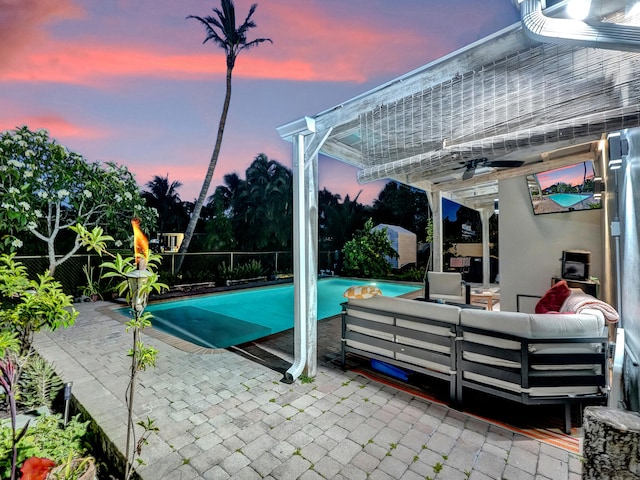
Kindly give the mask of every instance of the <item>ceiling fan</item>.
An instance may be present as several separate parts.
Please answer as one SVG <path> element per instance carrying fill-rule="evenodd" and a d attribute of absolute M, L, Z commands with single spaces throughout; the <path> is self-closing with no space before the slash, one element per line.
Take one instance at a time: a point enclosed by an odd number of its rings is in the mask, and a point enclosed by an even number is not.
<path fill-rule="evenodd" d="M 465 169 L 461 179 L 466 180 L 472 178 L 475 174 L 477 167 L 508 168 L 521 167 L 526 162 L 515 160 L 490 160 L 485 157 L 464 161 Z"/>

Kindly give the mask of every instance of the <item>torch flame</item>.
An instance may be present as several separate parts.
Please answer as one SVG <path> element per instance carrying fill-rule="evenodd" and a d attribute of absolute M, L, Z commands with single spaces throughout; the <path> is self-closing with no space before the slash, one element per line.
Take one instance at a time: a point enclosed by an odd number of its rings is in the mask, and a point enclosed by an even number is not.
<path fill-rule="evenodd" d="M 135 262 L 140 270 L 145 270 L 149 254 L 148 240 L 140 228 L 140 218 L 134 218 L 131 222 L 134 233 L 134 248 Z"/>

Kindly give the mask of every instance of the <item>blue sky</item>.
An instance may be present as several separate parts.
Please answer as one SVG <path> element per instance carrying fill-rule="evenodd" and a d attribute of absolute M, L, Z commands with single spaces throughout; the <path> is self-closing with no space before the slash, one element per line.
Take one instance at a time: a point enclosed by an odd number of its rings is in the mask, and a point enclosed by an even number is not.
<path fill-rule="evenodd" d="M 213 44 L 202 44 L 206 32 L 198 22 L 184 18 L 190 15 L 208 16 L 220 0 L 3 0 L 0 7 L 0 131 L 27 124 L 32 129 L 47 128 L 53 138 L 92 161 L 113 161 L 132 169 L 141 187 L 156 174 L 184 183 L 179 192 L 184 201 L 196 198 L 210 158 L 224 94 L 224 56 Z M 267 37 L 273 40 L 241 54 L 235 67 L 231 108 L 221 153 L 210 194 L 226 173 L 243 172 L 259 152 L 291 167 L 291 146 L 279 138 L 275 128 L 293 120 L 318 113 L 518 21 L 518 12 L 510 0 L 261 0 L 254 16 L 257 25 L 248 38 Z M 357 185 L 355 168 L 321 156 L 319 168 L 320 186 L 343 196 L 361 193 L 360 202 L 371 203 L 385 183 Z M 244 19 L 252 1 L 235 0 L 237 18 Z"/>

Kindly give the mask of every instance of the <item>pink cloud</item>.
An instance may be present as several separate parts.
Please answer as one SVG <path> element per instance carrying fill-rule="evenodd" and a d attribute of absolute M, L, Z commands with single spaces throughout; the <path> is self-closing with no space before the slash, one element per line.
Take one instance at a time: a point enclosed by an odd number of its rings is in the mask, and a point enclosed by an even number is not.
<path fill-rule="evenodd" d="M 0 81 L 17 82 L 48 82 L 79 85 L 110 86 L 115 78 L 124 80 L 134 77 L 147 77 L 177 79 L 207 79 L 225 74 L 225 63 L 222 50 L 209 42 L 203 45 L 182 42 L 174 44 L 169 51 L 165 45 L 158 46 L 121 23 L 114 27 L 128 32 L 123 36 L 95 37 L 79 34 L 71 40 L 58 38 L 42 29 L 42 23 L 60 18 L 83 21 L 82 12 L 69 1 L 59 3 L 58 8 L 49 8 L 41 21 L 30 26 L 24 8 L 14 8 L 8 16 L 10 24 L 25 27 L 28 34 L 10 27 L 11 32 L 0 33 L 0 38 L 13 52 L 15 43 L 21 41 L 21 55 L 0 54 Z M 271 37 L 275 44 L 263 43 L 256 49 L 242 52 L 234 72 L 237 77 L 298 81 L 328 81 L 365 82 L 370 76 L 384 72 L 396 72 L 403 67 L 403 56 L 397 54 L 399 46 L 424 44 L 425 40 L 409 29 L 386 28 L 364 19 L 331 16 L 312 3 L 296 4 L 296 9 L 286 4 L 275 3 L 256 11 L 261 23 L 250 39 L 260 36 Z M 175 27 L 175 33 L 179 38 L 188 27 Z M 32 34 L 39 41 L 30 43 L 22 40 Z M 195 38 L 198 27 L 195 23 L 188 26 Z M 34 8 L 39 0 L 27 0 Z M 172 18 L 176 11 L 168 11 L 164 14 Z M 203 28 L 199 38 L 205 38 Z"/>
<path fill-rule="evenodd" d="M 75 19 L 82 18 L 84 14 L 82 9 L 71 0 L 1 0 L 0 5 L 2 12 L 0 16 L 0 63 L 5 64 L 12 58 L 19 57 L 22 51 L 33 46 L 41 46 L 45 37 L 41 29 L 44 24 L 63 19 Z"/>
<path fill-rule="evenodd" d="M 44 114 L 40 115 L 24 116 L 19 119 L 4 118 L 0 118 L 0 131 L 5 130 L 10 130 L 23 125 L 27 126 L 32 130 L 43 128 L 48 130 L 50 137 L 55 139 L 61 142 L 66 139 L 87 139 L 87 140 L 104 138 L 108 136 L 108 132 L 104 129 L 88 126 L 83 126 L 69 121 L 60 115 L 52 114 Z"/>

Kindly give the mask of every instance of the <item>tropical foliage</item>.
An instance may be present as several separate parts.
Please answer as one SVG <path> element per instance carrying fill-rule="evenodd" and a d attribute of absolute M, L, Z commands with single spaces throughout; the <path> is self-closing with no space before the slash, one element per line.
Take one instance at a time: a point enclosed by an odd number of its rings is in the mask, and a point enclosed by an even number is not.
<path fill-rule="evenodd" d="M 167 173 L 165 177 L 155 175 L 152 180 L 146 183 L 147 190 L 142 191 L 142 197 L 146 202 L 147 206 L 156 210 L 158 214 L 158 233 L 171 232 L 175 232 L 184 229 L 188 221 L 188 216 L 178 193 L 178 189 L 183 185 L 180 181 L 170 181 Z"/>
<path fill-rule="evenodd" d="M 0 330 L 17 339 L 22 353 L 27 354 L 31 349 L 33 334 L 43 328 L 51 330 L 72 325 L 78 313 L 72 308 L 73 300 L 71 296 L 64 294 L 60 283 L 56 281 L 47 273 L 39 275 L 37 280 L 29 280 L 25 266 L 14 260 L 15 254 L 0 254 Z"/>
<path fill-rule="evenodd" d="M 243 50 L 247 50 L 265 42 L 273 42 L 267 38 L 258 38 L 250 41 L 247 37 L 249 30 L 257 26 L 252 19 L 258 4 L 252 5 L 243 23 L 237 26 L 235 8 L 232 0 L 221 0 L 221 8 L 213 8 L 214 16 L 201 17 L 192 15 L 187 17 L 198 20 L 205 28 L 206 34 L 204 42 L 210 41 L 220 48 L 224 50 L 226 59 L 226 92 L 214 147 L 200 193 L 196 201 L 180 250 L 183 253 L 187 251 L 196 228 L 209 189 L 220 151 L 230 103 L 232 87 L 232 74 L 238 56 Z M 184 256 L 178 260 L 178 270 L 180 270 Z"/>
<path fill-rule="evenodd" d="M 349 240 L 344 247 L 344 261 L 343 270 L 346 275 L 359 277 L 372 278 L 382 278 L 390 275 L 391 269 L 388 258 L 395 258 L 399 255 L 392 247 L 392 243 L 387 234 L 387 229 L 385 228 L 374 230 L 374 226 L 373 222 L 370 218 L 365 224 L 363 229 L 356 232 L 353 239 Z"/>
<path fill-rule="evenodd" d="M 275 160 L 270 160 L 265 154 L 259 154 L 246 171 L 246 179 L 242 180 L 235 174 L 225 176 L 225 185 L 219 186 L 209 200 L 209 207 L 214 208 L 218 207 L 215 224 L 223 227 L 221 231 L 210 231 L 209 244 L 224 243 L 223 233 L 227 235 L 226 241 L 239 250 L 258 251 L 287 249 L 291 246 L 293 213 L 292 172 Z M 233 241 L 229 243 L 230 237 L 228 227 L 233 231 Z"/>
<path fill-rule="evenodd" d="M 53 275 L 55 268 L 80 249 L 78 238 L 70 235 L 69 227 L 81 222 L 88 227 L 100 225 L 121 240 L 127 238 L 128 219 L 134 216 L 143 218 L 148 225 L 155 221 L 155 212 L 146 206 L 139 193 L 134 176 L 125 167 L 110 163 L 89 163 L 82 155 L 72 152 L 49 137 L 46 130 L 31 131 L 28 127 L 24 126 L 15 130 L 3 132 L 0 136 L 0 247 L 13 251 L 22 246 L 24 236 L 31 236 L 45 244 L 49 262 L 49 273 Z M 64 252 L 59 251 L 66 234 L 69 238 Z"/>
<path fill-rule="evenodd" d="M 320 249 L 327 250 L 341 250 L 347 240 L 351 239 L 358 229 L 363 228 L 365 222 L 373 213 L 370 207 L 365 206 L 358 202 L 359 194 L 352 200 L 348 194 L 341 203 L 341 196 L 337 194 L 332 194 L 326 188 L 319 192 L 318 206 L 319 208 L 319 219 L 318 232 Z"/>

